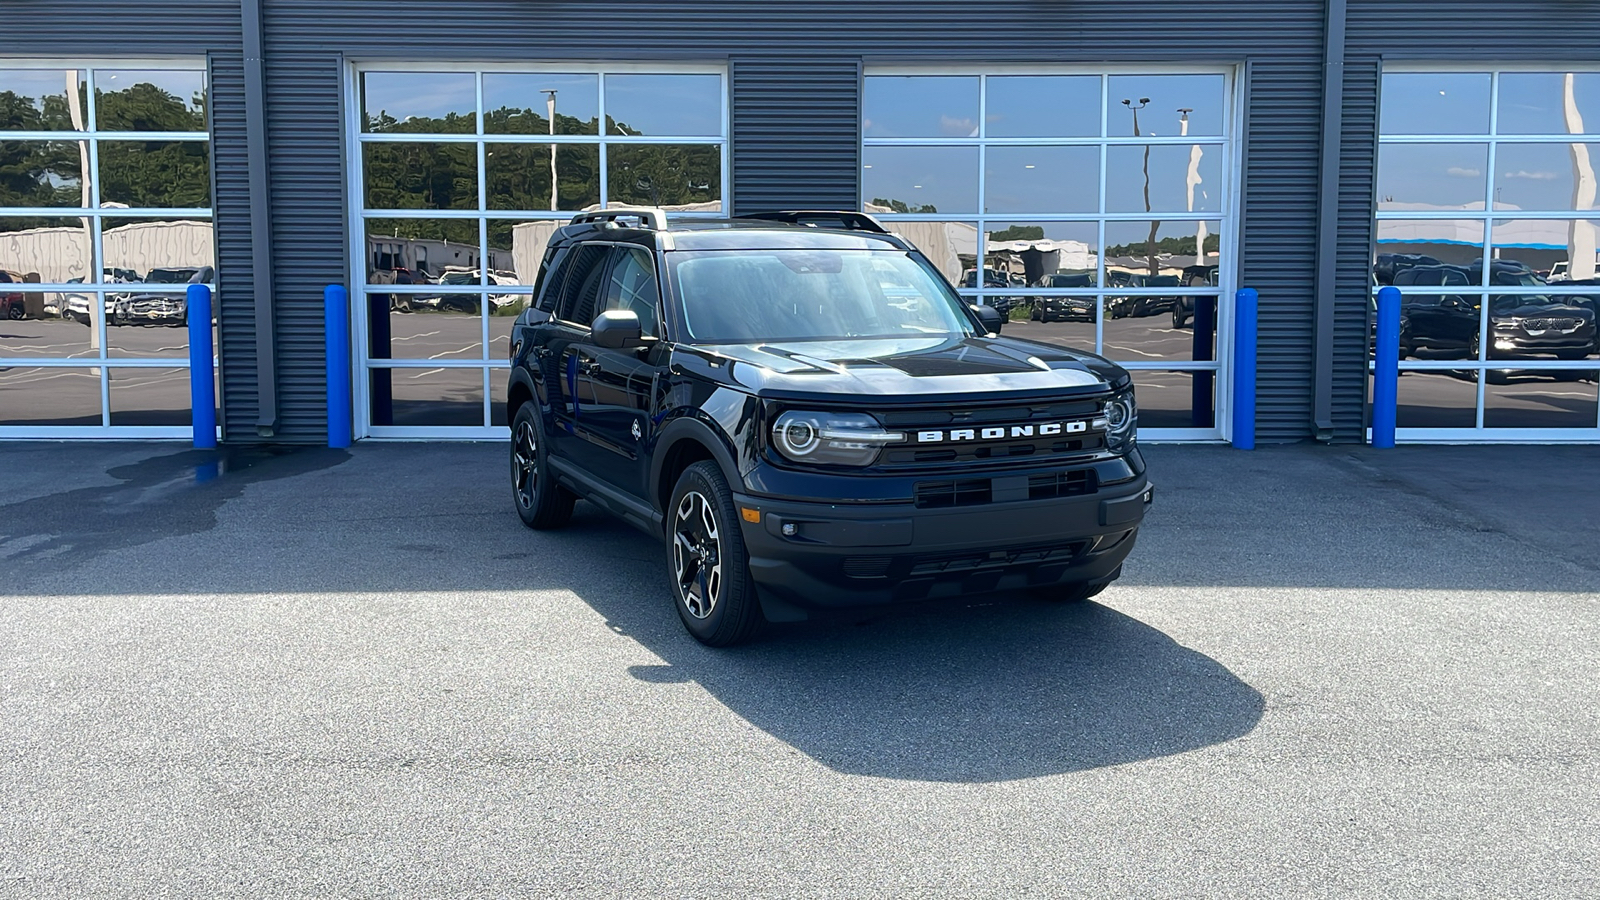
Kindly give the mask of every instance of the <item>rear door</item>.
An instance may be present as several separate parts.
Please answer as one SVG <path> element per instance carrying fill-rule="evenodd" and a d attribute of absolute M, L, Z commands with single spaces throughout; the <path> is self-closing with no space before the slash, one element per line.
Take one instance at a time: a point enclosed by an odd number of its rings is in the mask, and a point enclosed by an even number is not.
<path fill-rule="evenodd" d="M 535 329 L 533 354 L 537 361 L 555 426 L 550 438 L 552 451 L 558 455 L 581 458 L 584 449 L 573 446 L 585 400 L 577 382 L 579 345 L 587 340 L 610 255 L 608 244 L 583 244 L 571 251 L 552 317 Z"/>

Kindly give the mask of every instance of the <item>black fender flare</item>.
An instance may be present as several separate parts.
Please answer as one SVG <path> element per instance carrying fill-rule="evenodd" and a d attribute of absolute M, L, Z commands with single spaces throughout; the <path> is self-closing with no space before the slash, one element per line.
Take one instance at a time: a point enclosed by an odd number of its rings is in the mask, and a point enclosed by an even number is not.
<path fill-rule="evenodd" d="M 671 419 L 662 427 L 651 453 L 649 488 L 652 505 L 658 507 L 658 512 L 665 514 L 665 509 L 659 506 L 662 492 L 666 461 L 672 457 L 674 449 L 684 442 L 694 442 L 707 448 L 718 465 L 730 487 L 736 491 L 740 489 L 743 482 L 735 456 L 726 439 L 711 425 L 692 415 L 683 415 Z"/>
<path fill-rule="evenodd" d="M 508 401 L 515 387 L 520 386 L 526 388 L 532 397 L 534 402 L 539 405 L 541 413 L 548 409 L 548 399 L 540 379 L 535 378 L 526 367 L 516 366 L 511 369 L 508 383 L 507 394 Z M 508 424 L 514 417 L 514 411 L 508 408 L 506 412 Z"/>

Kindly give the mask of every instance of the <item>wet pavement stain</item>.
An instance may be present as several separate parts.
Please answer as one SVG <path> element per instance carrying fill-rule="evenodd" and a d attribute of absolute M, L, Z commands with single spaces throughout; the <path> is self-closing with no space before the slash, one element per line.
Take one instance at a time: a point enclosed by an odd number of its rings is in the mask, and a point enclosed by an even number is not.
<path fill-rule="evenodd" d="M 33 565 L 48 564 L 52 571 L 85 563 L 105 554 L 167 538 L 200 533 L 216 527 L 218 510 L 250 485 L 298 476 L 336 466 L 351 458 L 346 450 L 294 447 L 253 447 L 187 451 L 157 456 L 107 470 L 120 484 L 84 487 L 0 505 L 0 583 L 19 581 Z"/>

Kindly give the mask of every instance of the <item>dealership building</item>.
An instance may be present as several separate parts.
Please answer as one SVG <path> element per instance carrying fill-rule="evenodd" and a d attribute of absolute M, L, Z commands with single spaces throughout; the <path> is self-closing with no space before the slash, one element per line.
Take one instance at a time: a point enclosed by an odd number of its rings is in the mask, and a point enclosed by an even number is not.
<path fill-rule="evenodd" d="M 662 206 L 675 219 L 792 209 L 864 210 L 917 245 L 965 296 L 1009 310 L 1008 335 L 1096 350 L 1133 371 L 1146 440 L 1230 441 L 1236 436 L 1237 328 L 1255 329 L 1255 440 L 1360 443 L 1369 435 L 1374 292 L 1392 283 L 1404 294 L 1398 424 L 1400 441 L 1600 441 L 1596 175 L 1600 159 L 1600 4 L 1567 0 L 1259 0 L 1029 0 L 1002 4 L 927 0 L 690 0 L 371 2 L 352 0 L 8 0 L 0 46 L 0 329 L 0 439 L 187 438 L 191 431 L 189 341 L 183 299 L 193 283 L 214 289 L 217 415 L 222 441 L 320 443 L 329 435 L 324 288 L 348 288 L 353 428 L 357 439 L 503 438 L 510 326 L 530 298 L 546 238 L 579 211 L 617 205 Z M 1256 322 L 1240 323 L 1234 295 L 1244 287 L 1260 293 Z"/>

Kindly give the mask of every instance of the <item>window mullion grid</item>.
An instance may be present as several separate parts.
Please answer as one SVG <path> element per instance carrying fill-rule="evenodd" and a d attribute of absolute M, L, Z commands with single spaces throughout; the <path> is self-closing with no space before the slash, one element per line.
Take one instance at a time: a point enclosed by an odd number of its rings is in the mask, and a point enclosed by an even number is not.
<path fill-rule="evenodd" d="M 604 209 L 610 206 L 608 170 L 608 142 L 610 137 L 607 121 L 607 74 L 601 71 L 597 76 L 598 89 L 597 104 L 598 128 L 598 184 L 599 208 Z"/>
<path fill-rule="evenodd" d="M 481 333 L 480 357 L 487 363 L 489 343 L 489 296 L 487 290 L 490 274 L 490 262 L 487 228 L 487 181 L 485 133 L 485 111 L 483 97 L 482 72 L 478 71 L 474 73 L 475 101 L 477 109 L 476 123 L 477 141 L 475 146 L 478 171 L 477 188 L 478 266 L 480 273 L 480 286 L 483 290 L 479 297 L 479 306 Z M 484 396 L 481 422 L 485 427 L 489 427 L 491 413 L 490 390 L 487 366 L 482 371 Z"/>
<path fill-rule="evenodd" d="M 1109 103 L 1109 73 L 1102 73 L 1100 77 L 1101 96 L 1100 105 L 1101 111 L 1099 155 L 1098 211 L 1097 228 L 1097 267 L 1096 284 L 1099 291 L 1096 295 L 1095 354 L 1103 355 L 1104 320 L 1105 316 L 1106 256 L 1106 227 L 1107 217 L 1106 196 L 1108 153 Z"/>
<path fill-rule="evenodd" d="M 985 289 L 985 270 L 987 266 L 988 223 L 987 184 L 986 112 L 987 74 L 979 74 L 979 101 L 977 135 L 977 229 L 975 245 L 976 253 L 974 268 L 973 286 L 978 292 L 976 298 L 981 305 L 989 306 L 989 295 Z"/>
<path fill-rule="evenodd" d="M 1475 427 L 1481 429 L 1485 427 L 1485 410 L 1487 383 L 1487 359 L 1491 348 L 1490 319 L 1490 300 L 1486 290 L 1492 283 L 1492 266 L 1495 258 L 1494 245 L 1495 186 L 1498 142 L 1495 136 L 1498 130 L 1498 103 L 1499 73 L 1491 73 L 1489 108 L 1490 119 L 1487 141 L 1485 199 L 1482 238 L 1483 242 L 1480 269 L 1480 292 L 1479 353 L 1476 392 Z"/>

